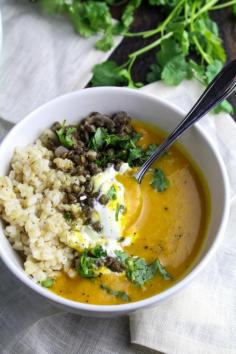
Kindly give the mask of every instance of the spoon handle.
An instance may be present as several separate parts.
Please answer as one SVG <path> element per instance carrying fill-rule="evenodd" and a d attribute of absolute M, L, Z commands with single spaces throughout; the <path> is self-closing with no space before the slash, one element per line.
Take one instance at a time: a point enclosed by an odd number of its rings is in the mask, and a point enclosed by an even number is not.
<path fill-rule="evenodd" d="M 142 166 L 135 176 L 135 177 L 140 184 L 143 177 L 149 168 L 153 163 L 157 159 L 189 128 L 196 122 L 209 112 L 213 108 L 225 99 L 232 93 L 236 86 L 236 60 L 233 60 L 226 65 L 212 81 L 189 112 L 176 128 L 174 130 L 154 152 L 146 162 Z"/>

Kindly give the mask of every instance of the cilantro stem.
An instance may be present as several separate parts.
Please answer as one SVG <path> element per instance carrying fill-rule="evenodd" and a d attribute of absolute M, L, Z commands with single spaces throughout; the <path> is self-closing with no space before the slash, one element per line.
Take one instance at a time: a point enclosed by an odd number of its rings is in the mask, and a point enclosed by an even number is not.
<path fill-rule="evenodd" d="M 156 28 L 151 30 L 140 32 L 133 33 L 127 32 L 123 35 L 127 37 L 132 37 L 143 36 L 143 38 L 147 38 L 152 36 L 160 32 L 163 32 L 165 28 L 169 23 L 181 7 L 182 5 L 186 0 L 181 0 L 175 7 L 168 16 L 163 23 Z"/>
<path fill-rule="evenodd" d="M 154 30 L 147 31 L 146 34 L 143 35 L 144 38 L 147 38 L 154 35 L 159 32 L 163 32 L 164 31 L 166 27 L 172 19 L 178 12 L 182 6 L 185 1 L 186 0 L 182 0 L 178 2 L 178 3 L 170 13 L 161 25 L 159 26 Z"/>
<path fill-rule="evenodd" d="M 236 5 L 236 0 L 230 0 L 232 1 L 225 2 L 225 3 L 214 6 L 209 9 L 211 11 L 213 10 L 217 10 L 222 9 L 228 7 L 232 5 Z"/>
<path fill-rule="evenodd" d="M 188 6 L 189 6 L 187 2 L 185 2 L 184 7 L 184 11 L 185 25 L 188 23 Z"/>
<path fill-rule="evenodd" d="M 124 68 L 130 65 L 131 59 L 128 60 L 124 63 L 118 67 L 119 70 Z"/>
<path fill-rule="evenodd" d="M 196 36 L 193 36 L 193 40 L 196 46 L 196 47 L 204 60 L 205 60 L 207 64 L 211 64 L 212 61 L 209 58 L 208 54 L 206 54 L 204 50 L 200 44 Z"/>
<path fill-rule="evenodd" d="M 111 3 L 111 6 L 114 7 L 123 5 L 123 4 L 127 3 L 127 0 L 122 0 L 116 3 Z"/>
<path fill-rule="evenodd" d="M 210 61 L 209 57 L 205 52 L 198 40 L 196 36 L 194 34 L 193 39 L 193 40 L 195 44 L 198 51 L 202 57 L 202 59 L 206 61 L 209 65 L 211 61 Z M 195 13 L 197 5 L 197 2 L 194 2 L 191 10 L 190 27 L 191 32 L 194 33 L 194 25 Z M 213 0 L 215 1 L 217 0 Z"/>
<path fill-rule="evenodd" d="M 192 19 L 193 21 L 197 19 L 196 18 L 203 14 L 203 13 L 208 11 L 217 3 L 218 3 L 219 0 L 210 0 L 212 1 L 208 1 L 198 12 L 196 12 Z"/>
<path fill-rule="evenodd" d="M 170 32 L 165 35 L 164 35 L 155 41 L 145 47 L 142 48 L 130 54 L 129 57 L 132 58 L 136 57 L 154 48 L 160 44 L 160 43 L 168 38 L 170 38 L 174 33 L 172 32 Z"/>

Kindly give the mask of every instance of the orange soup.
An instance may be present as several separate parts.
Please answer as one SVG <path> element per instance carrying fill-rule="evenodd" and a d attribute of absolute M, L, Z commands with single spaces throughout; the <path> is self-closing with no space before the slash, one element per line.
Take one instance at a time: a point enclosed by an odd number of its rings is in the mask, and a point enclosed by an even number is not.
<path fill-rule="evenodd" d="M 96 276 L 88 277 L 79 274 L 70 278 L 66 273 L 62 273 L 58 276 L 51 289 L 55 293 L 66 298 L 84 303 L 104 305 L 110 305 L 136 301 L 155 295 L 170 287 L 184 276 L 191 268 L 195 262 L 205 238 L 209 215 L 209 201 L 206 183 L 201 173 L 185 152 L 177 147 L 173 147 L 156 162 L 148 172 L 139 186 L 133 176 L 137 168 L 136 166 L 122 174 L 115 175 L 116 180 L 124 187 L 124 206 L 118 210 L 121 205 L 116 204 L 116 213 L 120 215 L 122 227 L 120 238 L 125 258 L 121 271 L 107 271 L 103 263 L 99 272 Z M 165 137 L 159 130 L 140 121 L 132 121 L 132 125 L 140 135 L 137 145 L 144 149 L 153 144 L 160 144 Z M 128 242 L 124 241 L 127 235 L 131 236 Z M 90 260 L 96 256 L 91 255 Z M 142 276 L 146 277 L 144 282 Z M 114 192 L 116 187 L 114 182 Z"/>

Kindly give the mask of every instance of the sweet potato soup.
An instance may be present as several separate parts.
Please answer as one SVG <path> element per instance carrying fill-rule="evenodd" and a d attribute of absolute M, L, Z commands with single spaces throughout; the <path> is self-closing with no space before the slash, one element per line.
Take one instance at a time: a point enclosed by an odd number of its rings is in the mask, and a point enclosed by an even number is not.
<path fill-rule="evenodd" d="M 110 305 L 136 301 L 155 295 L 170 287 L 190 270 L 194 263 L 203 243 L 206 233 L 209 215 L 209 201 L 206 183 L 195 165 L 184 152 L 177 147 L 172 147 L 166 154 L 155 163 L 139 185 L 133 177 L 134 172 L 138 169 L 136 165 L 122 173 L 118 172 L 115 176 L 115 182 L 109 187 L 110 205 L 110 210 L 114 210 L 114 220 L 119 221 L 121 225 L 119 239 L 122 248 L 115 253 L 120 261 L 120 265 L 114 264 L 114 256 L 107 257 L 108 261 L 96 261 L 100 268 L 96 275 L 89 270 L 89 266 L 99 258 L 105 259 L 106 252 L 102 253 L 101 249 L 106 242 L 102 239 L 96 244 L 97 250 L 86 253 L 80 263 L 82 271 L 71 277 L 64 272 L 58 275 L 50 290 L 63 297 L 84 303 L 104 305 Z M 139 139 L 136 145 L 144 150 L 155 144 L 159 144 L 165 136 L 155 128 L 139 121 L 132 121 L 132 126 L 139 135 Z M 72 240 L 68 243 L 79 252 L 85 252 L 79 243 L 82 236 L 77 232 L 77 242 Z M 98 190 L 107 183 L 107 179 L 102 180 L 102 175 L 98 178 L 94 175 L 94 183 Z M 119 194 L 123 186 L 124 193 L 124 201 L 119 204 Z M 115 230 L 116 224 L 110 227 L 111 234 Z M 95 209 L 100 212 L 101 206 L 96 204 Z M 140 154 L 139 150 L 135 148 L 133 154 Z M 106 218 L 105 205 L 103 211 Z"/>

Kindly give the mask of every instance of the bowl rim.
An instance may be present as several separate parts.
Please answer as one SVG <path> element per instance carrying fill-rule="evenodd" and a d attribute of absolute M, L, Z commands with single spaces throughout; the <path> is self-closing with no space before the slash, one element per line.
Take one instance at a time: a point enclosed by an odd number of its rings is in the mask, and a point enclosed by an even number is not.
<path fill-rule="evenodd" d="M 223 182 L 222 186 L 224 195 L 224 206 L 222 211 L 222 215 L 219 227 L 214 240 L 208 251 L 193 269 L 179 281 L 169 288 L 160 293 L 144 299 L 126 304 L 110 305 L 103 305 L 87 304 L 64 298 L 44 288 L 35 282 L 27 275 L 23 269 L 19 269 L 16 264 L 7 257 L 4 252 L 0 251 L 0 257 L 7 267 L 20 281 L 40 295 L 47 299 L 57 304 L 79 311 L 89 313 L 100 313 L 112 314 L 127 313 L 156 304 L 173 295 L 185 287 L 189 282 L 193 280 L 205 266 L 213 256 L 223 237 L 223 233 L 226 227 L 228 221 L 230 208 L 230 187 L 227 172 L 222 158 L 212 140 L 199 124 L 196 122 L 193 128 L 204 139 L 215 158 L 217 162 L 222 175 Z M 165 108 L 172 110 L 174 114 L 182 115 L 184 118 L 185 112 L 174 104 L 145 92 L 122 87 L 111 87 L 107 86 L 103 87 L 87 88 L 75 91 L 59 96 L 35 109 L 13 127 L 10 131 L 4 138 L 0 145 L 4 145 L 6 139 L 7 139 L 18 130 L 21 130 L 21 126 L 32 119 L 33 116 L 49 106 L 56 103 L 61 100 L 67 100 L 69 96 L 85 95 L 89 92 L 108 92 L 125 93 L 151 100 L 156 104 L 160 104 Z M 7 238 L 2 231 L 0 237 Z"/>

